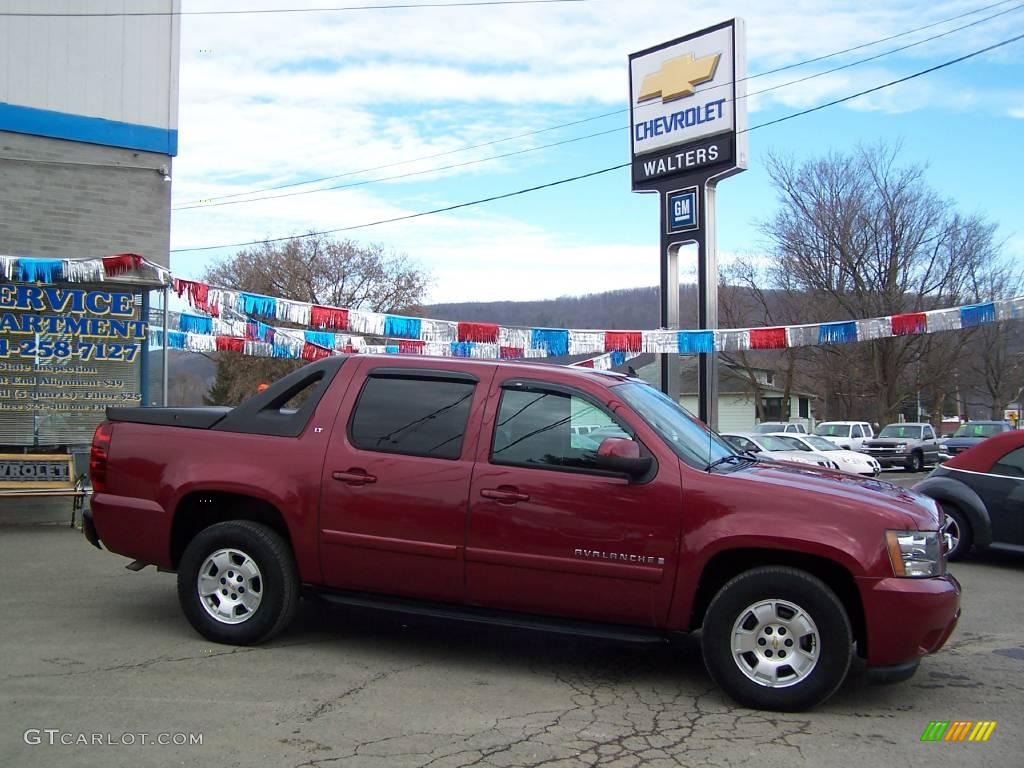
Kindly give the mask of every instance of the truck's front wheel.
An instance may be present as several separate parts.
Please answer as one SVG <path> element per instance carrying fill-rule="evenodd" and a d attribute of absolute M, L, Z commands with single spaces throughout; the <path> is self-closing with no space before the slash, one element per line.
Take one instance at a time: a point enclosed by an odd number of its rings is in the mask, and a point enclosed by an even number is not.
<path fill-rule="evenodd" d="M 178 596 L 183 611 L 191 624 L 200 634 L 213 641 L 228 644 L 254 644 L 271 638 L 285 628 L 294 614 L 298 598 L 298 579 L 293 557 L 287 544 L 275 531 L 264 525 L 242 519 L 215 524 L 201 531 L 188 545 L 179 564 L 178 577 Z"/>
<path fill-rule="evenodd" d="M 714 597 L 705 615 L 702 643 L 703 654 L 709 673 L 729 695 L 745 706 L 760 709 L 795 711 L 810 708 L 824 701 L 836 691 L 845 678 L 851 662 L 853 637 L 850 622 L 842 603 L 825 583 L 809 573 L 791 567 L 767 566 L 753 569 L 733 578 Z"/>

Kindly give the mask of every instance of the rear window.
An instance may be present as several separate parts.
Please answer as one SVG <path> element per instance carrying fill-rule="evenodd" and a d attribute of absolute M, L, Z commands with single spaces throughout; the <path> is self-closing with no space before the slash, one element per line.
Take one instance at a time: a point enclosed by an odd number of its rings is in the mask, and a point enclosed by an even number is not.
<path fill-rule="evenodd" d="M 1000 433 L 1004 430 L 1002 425 L 998 424 L 974 424 L 968 423 L 960 426 L 953 435 L 956 437 L 988 437 Z"/>
<path fill-rule="evenodd" d="M 409 377 L 371 377 L 366 381 L 351 417 L 349 436 L 351 444 L 359 449 L 456 460 L 460 455 L 475 384 L 469 381 L 437 380 Z"/>
<path fill-rule="evenodd" d="M 814 431 L 815 435 L 830 437 L 850 437 L 851 425 L 823 423 L 817 426 Z"/>

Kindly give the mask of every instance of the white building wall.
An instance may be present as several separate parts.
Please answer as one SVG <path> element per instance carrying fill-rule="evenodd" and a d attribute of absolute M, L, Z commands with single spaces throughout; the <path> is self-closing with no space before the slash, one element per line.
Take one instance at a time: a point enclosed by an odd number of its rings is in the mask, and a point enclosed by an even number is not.
<path fill-rule="evenodd" d="M 718 403 L 718 432 L 744 432 L 754 430 L 755 412 L 753 401 L 740 395 L 720 395 Z M 696 415 L 698 411 L 698 398 L 694 395 L 682 395 L 679 403 L 692 414 Z"/>
<path fill-rule="evenodd" d="M 173 147 L 164 154 L 176 154 L 180 25 L 180 0 L 0 0 L 0 129 L 74 140 L 89 140 L 80 135 L 59 135 L 52 126 L 61 122 L 24 112 L 28 109 L 81 117 L 95 118 L 175 133 Z M 105 13 L 159 13 L 151 16 L 42 16 L 28 17 L 4 15 L 18 12 L 72 14 Z M 47 123 L 47 130 L 31 130 L 36 123 Z M 141 146 L 137 148 L 160 152 L 160 146 Z M 116 140 L 95 142 L 125 146 Z"/>

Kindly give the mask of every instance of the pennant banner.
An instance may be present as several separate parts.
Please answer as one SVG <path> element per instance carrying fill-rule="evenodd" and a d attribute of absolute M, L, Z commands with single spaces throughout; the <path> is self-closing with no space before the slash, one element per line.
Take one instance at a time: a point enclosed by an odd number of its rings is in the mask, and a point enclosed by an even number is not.
<path fill-rule="evenodd" d="M 118 254 L 95 259 L 43 259 L 0 255 L 0 280 L 34 283 L 94 282 L 134 273 L 170 287 L 193 311 L 176 314 L 175 326 L 166 331 L 166 346 L 198 352 L 229 351 L 258 356 L 313 360 L 332 354 L 370 352 L 489 359 L 530 359 L 576 355 L 595 355 L 574 365 L 602 370 L 613 368 L 641 352 L 689 355 L 722 351 L 771 350 L 852 343 L 866 340 L 959 330 L 1010 319 L 1024 319 L 1024 297 L 885 317 L 790 326 L 709 330 L 611 330 L 507 327 L 485 322 L 457 322 L 371 312 L 353 308 L 330 307 L 214 287 L 202 282 L 172 277 L 169 271 L 135 254 Z M 164 329 L 152 328 L 149 348 L 159 348 L 165 341 Z M 287 322 L 304 328 L 280 328 L 271 322 Z M 368 344 L 364 337 L 380 338 L 384 344 Z"/>

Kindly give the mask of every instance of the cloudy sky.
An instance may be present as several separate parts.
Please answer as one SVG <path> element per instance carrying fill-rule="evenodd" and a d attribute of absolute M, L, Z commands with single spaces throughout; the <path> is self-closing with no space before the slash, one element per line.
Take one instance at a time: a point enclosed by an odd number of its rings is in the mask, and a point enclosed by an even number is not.
<path fill-rule="evenodd" d="M 629 160 L 627 58 L 631 53 L 736 15 L 747 20 L 749 75 L 896 35 L 902 36 L 846 54 L 749 81 L 752 126 L 898 78 L 1022 33 L 1024 1 L 877 2 L 873 0 L 703 3 L 674 0 L 589 0 L 547 4 L 182 17 L 179 148 L 173 171 L 172 269 L 190 278 L 237 249 L 189 249 L 350 227 L 498 195 L 624 163 Z M 877 140 L 903 141 L 905 160 L 929 164 L 929 181 L 963 211 L 979 211 L 998 223 L 1008 251 L 1024 263 L 1020 181 L 1024 173 L 1024 47 L 1022 42 L 843 105 L 750 132 L 751 169 L 719 186 L 718 234 L 721 253 L 764 253 L 758 225 L 777 205 L 762 160 L 769 150 L 807 158 Z M 627 169 L 445 214 L 341 232 L 337 235 L 407 253 L 433 276 L 430 301 L 533 299 L 658 284 L 658 206 L 654 196 L 631 193 Z M 184 10 L 340 6 L 341 0 L 183 0 Z M 822 72 L 996 15 L 994 19 L 830 75 Z M 908 35 L 900 33 L 977 10 L 974 14 Z"/>

